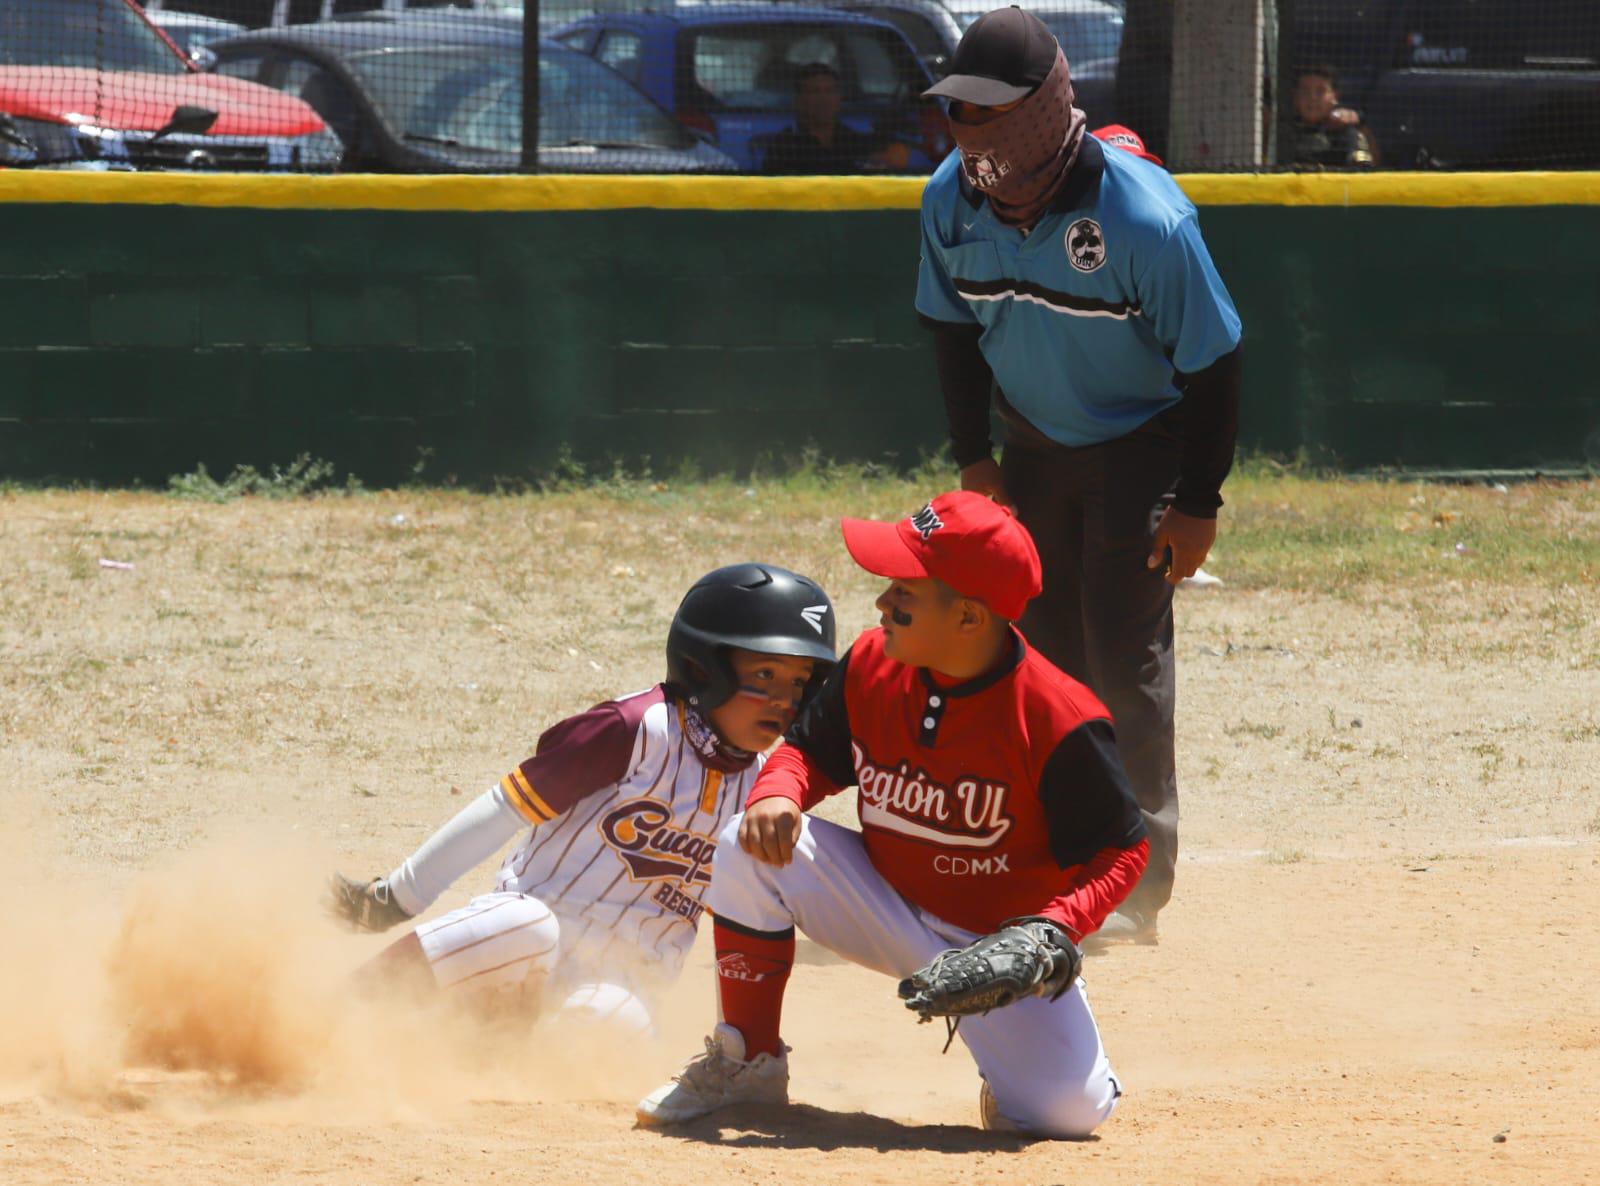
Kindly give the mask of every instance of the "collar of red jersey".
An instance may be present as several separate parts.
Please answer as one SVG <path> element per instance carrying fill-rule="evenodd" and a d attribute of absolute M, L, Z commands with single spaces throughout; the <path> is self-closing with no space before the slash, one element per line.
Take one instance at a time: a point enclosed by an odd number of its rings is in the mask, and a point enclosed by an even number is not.
<path fill-rule="evenodd" d="M 1026 642 L 1017 627 L 1011 626 L 1013 645 L 1011 653 L 999 664 L 988 672 L 962 683 L 948 685 L 937 678 L 931 670 L 926 668 L 918 669 L 923 683 L 929 690 L 950 698 L 966 697 L 978 694 L 994 686 L 1009 676 L 1021 665 L 1026 653 Z"/>

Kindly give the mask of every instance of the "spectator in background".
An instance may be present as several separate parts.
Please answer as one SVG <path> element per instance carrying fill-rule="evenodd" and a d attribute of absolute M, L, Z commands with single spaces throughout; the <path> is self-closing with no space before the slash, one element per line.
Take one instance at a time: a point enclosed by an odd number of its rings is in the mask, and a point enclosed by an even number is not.
<path fill-rule="evenodd" d="M 848 174 L 906 169 L 910 152 L 906 144 L 881 136 L 860 132 L 840 122 L 842 99 L 838 74 L 826 64 L 814 63 L 801 69 L 795 83 L 795 127 L 765 139 L 762 171 L 768 174 L 794 175 L 817 174 Z"/>
<path fill-rule="evenodd" d="M 1293 159 L 1297 164 L 1339 167 L 1373 167 L 1376 163 L 1375 145 L 1358 112 L 1340 103 L 1337 91 L 1337 74 L 1331 66 L 1316 65 L 1302 68 L 1297 72 L 1293 100 L 1295 111 Z"/>

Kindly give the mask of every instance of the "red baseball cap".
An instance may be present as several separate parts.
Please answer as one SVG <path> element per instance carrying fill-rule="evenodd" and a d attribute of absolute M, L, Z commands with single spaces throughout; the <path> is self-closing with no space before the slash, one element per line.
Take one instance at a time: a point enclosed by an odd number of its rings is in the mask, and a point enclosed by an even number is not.
<path fill-rule="evenodd" d="M 857 563 L 869 572 L 892 579 L 937 578 L 964 596 L 979 600 L 1004 619 L 1019 620 L 1028 601 L 1042 590 L 1041 562 L 1030 534 L 1010 510 L 974 492 L 956 491 L 939 495 L 912 516 L 894 523 L 846 518 L 840 522 L 846 547 Z"/>
<path fill-rule="evenodd" d="M 1161 159 L 1148 151 L 1142 139 L 1137 133 L 1123 125 L 1114 124 L 1095 129 L 1091 134 L 1104 142 L 1127 151 L 1157 165 L 1165 166 Z"/>

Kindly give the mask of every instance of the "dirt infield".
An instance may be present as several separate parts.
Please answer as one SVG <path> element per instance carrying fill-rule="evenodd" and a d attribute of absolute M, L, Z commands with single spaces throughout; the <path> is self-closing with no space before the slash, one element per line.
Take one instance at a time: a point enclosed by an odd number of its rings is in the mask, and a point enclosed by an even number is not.
<path fill-rule="evenodd" d="M 942 1057 L 943 1028 L 913 1025 L 885 981 L 803 944 L 786 1011 L 796 1107 L 723 1116 L 668 1135 L 632 1128 L 632 1101 L 696 1049 L 711 1012 L 709 951 L 698 947 L 656 1046 L 589 1048 L 559 1034 L 486 1031 L 454 1017 L 351 1003 L 343 977 L 384 940 L 338 934 L 316 912 L 319 874 L 381 872 L 528 751 L 544 723 L 658 678 L 666 622 L 682 588 L 706 567 L 761 555 L 813 574 L 834 593 L 845 638 L 870 622 L 873 581 L 851 568 L 832 527 L 838 513 L 903 514 L 914 495 L 902 485 L 625 490 L 510 499 L 416 493 L 209 505 L 150 495 L 0 492 L 0 1162 L 0 1182 L 213 1183 L 716 1182 L 1007 1183 L 1600 1183 L 1600 599 L 1597 488 L 1495 495 L 1404 489 L 1311 497 L 1263 479 L 1240 487 L 1213 566 L 1229 584 L 1180 599 L 1180 772 L 1185 816 L 1178 888 L 1158 947 L 1117 949 L 1088 962 L 1089 993 L 1128 1096 L 1092 1142 L 1033 1143 L 976 1129 L 976 1076 L 959 1045 Z M 1329 534 L 1364 505 L 1377 536 Z M 483 868 L 435 908 L 457 906 L 490 878 Z"/>

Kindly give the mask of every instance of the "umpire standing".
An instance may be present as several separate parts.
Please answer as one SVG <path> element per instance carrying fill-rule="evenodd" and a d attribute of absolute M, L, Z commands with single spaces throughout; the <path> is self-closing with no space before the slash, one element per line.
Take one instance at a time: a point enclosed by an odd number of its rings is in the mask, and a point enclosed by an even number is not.
<path fill-rule="evenodd" d="M 932 176 L 922 198 L 922 256 L 915 306 L 934 333 L 939 376 L 962 485 L 1014 506 L 1042 553 L 1044 589 L 1020 623 L 1026 636 L 1046 657 L 1090 686 L 1112 711 L 1120 752 L 1150 832 L 1150 865 L 1131 896 L 1099 932 L 1102 940 L 1156 941 L 1157 915 L 1171 897 L 1177 851 L 1178 810 L 1174 755 L 1173 587 L 1201 566 L 1215 538 L 1220 487 L 1232 465 L 1238 415 L 1240 319 L 1202 241 L 1195 208 L 1162 168 L 1085 136 L 1085 114 L 1075 107 L 1067 60 L 1046 25 L 1013 6 L 980 17 L 957 46 L 949 75 L 926 94 L 946 98 L 957 149 Z M 988 431 L 991 397 L 1007 429 L 1003 460 L 996 464 Z"/>

